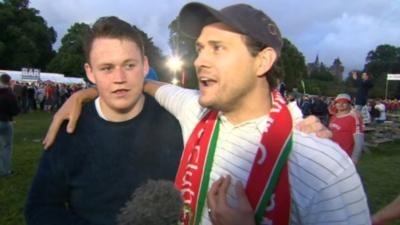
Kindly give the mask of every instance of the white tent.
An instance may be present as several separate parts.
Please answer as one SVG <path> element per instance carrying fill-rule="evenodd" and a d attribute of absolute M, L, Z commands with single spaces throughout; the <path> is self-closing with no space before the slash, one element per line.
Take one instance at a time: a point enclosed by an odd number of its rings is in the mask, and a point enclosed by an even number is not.
<path fill-rule="evenodd" d="M 62 74 L 54 73 L 48 73 L 40 72 L 39 76 L 39 80 L 45 82 L 45 81 L 49 81 L 57 83 L 74 84 L 80 84 L 85 85 L 85 82 L 83 78 L 73 77 L 66 77 Z M 22 82 L 31 82 L 38 81 L 38 80 L 23 78 L 22 73 L 21 71 L 1 70 L 0 69 L 0 74 L 5 73 L 6 73 L 11 76 L 11 79 L 14 80 Z"/>

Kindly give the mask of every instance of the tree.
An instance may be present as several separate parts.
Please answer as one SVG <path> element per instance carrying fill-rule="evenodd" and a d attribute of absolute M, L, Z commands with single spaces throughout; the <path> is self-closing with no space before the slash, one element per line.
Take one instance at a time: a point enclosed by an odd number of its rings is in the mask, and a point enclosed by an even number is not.
<path fill-rule="evenodd" d="M 67 34 L 62 38 L 61 45 L 55 57 L 52 59 L 47 67 L 47 71 L 52 72 L 60 73 L 69 76 L 80 77 L 84 77 L 85 72 L 84 69 L 85 57 L 83 47 L 83 39 L 86 31 L 90 28 L 88 24 L 82 23 L 74 23 L 68 30 Z"/>
<path fill-rule="evenodd" d="M 47 68 L 48 72 L 55 72 L 64 74 L 70 76 L 85 77 L 84 64 L 86 60 L 85 59 L 83 44 L 86 31 L 90 28 L 88 24 L 82 23 L 74 23 L 68 30 L 67 34 L 63 37 L 61 42 L 62 44 L 54 59 L 50 62 Z M 163 57 L 161 51 L 158 47 L 153 44 L 152 38 L 149 38 L 147 34 L 135 26 L 132 27 L 141 34 L 145 49 L 145 53 L 149 60 L 150 65 L 155 68 L 158 72 L 161 77 L 162 75 L 162 67 Z"/>
<path fill-rule="evenodd" d="M 283 78 L 284 81 L 288 90 L 290 90 L 293 88 L 297 88 L 301 87 L 301 80 L 307 78 L 307 68 L 305 63 L 305 59 L 302 53 L 287 39 L 283 37 L 283 46 L 281 51 L 281 55 L 277 63 L 278 67 L 280 68 L 281 74 L 276 74 L 277 77 Z"/>
<path fill-rule="evenodd" d="M 333 76 L 329 71 L 326 66 L 322 63 L 321 63 L 319 67 L 311 71 L 310 76 L 311 79 L 314 79 L 324 81 L 334 81 L 334 77 Z"/>
<path fill-rule="evenodd" d="M 189 37 L 185 35 L 181 32 L 179 28 L 177 18 L 169 24 L 170 33 L 170 37 L 169 42 L 171 48 L 174 55 L 178 56 L 183 59 L 184 63 L 182 68 L 185 74 L 186 78 L 186 82 L 185 87 L 192 88 L 198 88 L 198 83 L 197 78 L 195 72 L 194 61 L 197 56 L 195 49 L 195 39 Z"/>
<path fill-rule="evenodd" d="M 54 55 L 54 51 L 52 49 L 52 45 L 56 39 L 56 33 L 52 27 L 48 27 L 46 21 L 39 15 L 39 11 L 32 8 L 28 8 L 29 4 L 29 0 L 6 0 L 0 3 L 0 26 L 2 30 L 0 33 L 0 67 L 6 69 L 20 70 L 23 67 L 34 67 L 43 70 L 47 64 Z"/>
<path fill-rule="evenodd" d="M 156 70 L 161 81 L 167 81 L 167 77 L 168 77 L 165 66 L 165 58 L 162 54 L 162 52 L 160 48 L 155 45 L 152 39 L 152 37 L 150 37 L 144 32 L 137 27 L 133 26 L 141 35 L 144 43 L 145 53 L 148 58 L 150 66 L 154 68 Z"/>
<path fill-rule="evenodd" d="M 364 71 L 365 71 L 370 75 L 372 80 L 374 84 L 374 87 L 371 92 L 371 97 L 378 97 L 382 98 L 385 96 L 386 82 L 386 77 L 388 73 L 400 73 L 400 47 L 390 46 L 392 45 L 383 44 L 385 45 L 379 45 L 375 50 L 371 50 L 367 55 L 366 59 L 366 63 L 364 67 Z M 392 98 L 396 97 L 400 97 L 399 95 L 400 86 L 400 82 L 389 82 L 389 91 L 388 96 Z"/>

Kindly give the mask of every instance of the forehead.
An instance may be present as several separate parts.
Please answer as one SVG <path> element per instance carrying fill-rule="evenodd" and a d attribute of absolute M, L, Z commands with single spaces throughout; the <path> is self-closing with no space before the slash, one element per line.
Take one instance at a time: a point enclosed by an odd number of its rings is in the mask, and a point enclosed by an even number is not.
<path fill-rule="evenodd" d="M 123 38 L 124 39 L 116 38 L 100 37 L 102 38 L 97 38 L 93 41 L 91 50 L 90 55 L 91 62 L 94 58 L 99 59 L 104 59 L 120 57 L 130 57 L 137 58 L 142 54 L 140 49 L 136 43 L 132 40 Z"/>
<path fill-rule="evenodd" d="M 92 51 L 100 49 L 110 48 L 112 46 L 123 46 L 137 49 L 138 50 L 139 50 L 138 46 L 136 42 L 130 39 L 126 38 L 121 38 L 103 37 L 98 37 L 93 40 L 92 47 Z"/>
<path fill-rule="evenodd" d="M 244 35 L 235 31 L 234 29 L 225 24 L 218 22 L 219 23 L 214 23 L 204 26 L 197 40 L 197 43 L 200 43 L 210 41 L 232 42 L 243 43 L 244 45 Z"/>

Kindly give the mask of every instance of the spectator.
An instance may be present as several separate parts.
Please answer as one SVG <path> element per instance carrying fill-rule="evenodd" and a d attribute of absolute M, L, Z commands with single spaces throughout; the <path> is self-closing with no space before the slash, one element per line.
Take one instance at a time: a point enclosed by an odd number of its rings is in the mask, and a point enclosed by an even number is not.
<path fill-rule="evenodd" d="M 311 112 L 312 104 L 311 100 L 308 95 L 304 95 L 302 99 L 300 107 L 304 118 L 305 117 L 306 117 L 312 114 Z"/>
<path fill-rule="evenodd" d="M 100 97 L 85 106 L 74 135 L 67 134 L 63 128 L 51 150 L 44 152 L 38 167 L 27 201 L 25 214 L 28 225 L 55 225 L 102 224 L 111 225 L 116 224 L 119 211 L 135 189 L 148 179 L 164 179 L 173 180 L 176 174 L 182 148 L 182 137 L 178 122 L 151 97 L 143 94 L 143 82 L 148 69 L 148 63 L 144 51 L 140 33 L 129 24 L 115 17 L 101 17 L 88 32 L 85 48 L 86 61 L 85 70 L 89 79 L 96 84 Z"/>
<path fill-rule="evenodd" d="M 369 91 L 373 86 L 373 84 L 368 75 L 367 72 L 363 72 L 360 78 L 354 70 L 352 73 L 353 83 L 357 88 L 356 98 L 355 103 L 355 108 L 362 116 L 364 124 L 370 123 L 370 117 L 366 106 L 368 97 L 368 93 Z"/>
<path fill-rule="evenodd" d="M 386 108 L 384 104 L 383 105 L 383 100 L 379 99 L 378 98 L 376 105 L 375 104 L 374 109 L 376 109 L 379 114 L 380 115 L 376 117 L 375 121 L 378 123 L 384 123 L 382 122 L 386 121 Z"/>
<path fill-rule="evenodd" d="M 294 92 L 290 92 L 292 93 L 289 93 L 287 98 L 288 104 L 287 104 L 290 111 L 291 112 L 294 124 L 296 124 L 300 121 L 302 120 L 303 116 L 301 109 L 299 108 L 297 102 L 296 95 Z"/>
<path fill-rule="evenodd" d="M 328 110 L 328 106 L 325 102 L 323 98 L 319 96 L 315 96 L 314 100 L 311 107 L 311 113 L 319 118 L 324 125 L 328 125 L 328 117 L 329 113 Z"/>
<path fill-rule="evenodd" d="M 0 77 L 0 176 L 2 177 L 11 175 L 13 173 L 12 170 L 11 159 L 12 153 L 13 131 L 13 124 L 12 126 L 13 117 L 18 114 L 19 110 L 18 103 L 10 87 L 10 83 L 11 77 L 7 74 L 2 74 Z"/>
<path fill-rule="evenodd" d="M 333 134 L 332 140 L 339 144 L 342 149 L 351 157 L 354 163 L 358 162 L 363 146 L 364 140 L 364 136 L 363 132 L 364 128 L 359 116 L 356 112 L 352 111 L 351 104 L 351 97 L 347 94 L 339 94 L 335 99 L 335 107 L 337 111 L 330 119 L 329 127 Z"/>

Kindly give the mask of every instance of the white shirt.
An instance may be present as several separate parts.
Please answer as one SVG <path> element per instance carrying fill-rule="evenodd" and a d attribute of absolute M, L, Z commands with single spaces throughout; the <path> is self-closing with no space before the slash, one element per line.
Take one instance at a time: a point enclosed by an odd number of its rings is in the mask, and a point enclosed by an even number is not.
<path fill-rule="evenodd" d="M 386 108 L 384 104 L 380 102 L 375 105 L 375 109 L 379 111 L 380 113 L 378 118 L 375 119 L 380 120 L 385 121 L 386 119 Z"/>
<path fill-rule="evenodd" d="M 296 124 L 302 120 L 303 116 L 302 112 L 298 105 L 296 101 L 291 101 L 293 102 L 289 102 L 287 105 L 288 108 L 291 113 L 293 121 L 293 125 L 295 125 Z"/>
<path fill-rule="evenodd" d="M 293 132 L 293 148 L 289 158 L 289 178 L 292 201 L 290 224 L 321 224 L 352 225 L 371 224 L 367 201 L 360 179 L 350 158 L 334 143 L 328 139 L 322 139 L 296 131 Z M 216 148 L 215 156 L 210 177 L 209 186 L 221 176 L 230 174 L 232 178 L 232 184 L 228 192 L 228 202 L 233 208 L 239 203 L 233 186 L 238 180 L 246 184 L 252 164 L 256 154 L 261 137 L 266 125 L 267 115 L 260 118 L 235 125 L 231 124 L 224 116 L 220 114 L 221 122 L 219 136 Z M 199 95 L 198 91 L 180 88 L 172 85 L 164 85 L 156 93 L 155 99 L 177 118 L 181 125 L 185 144 L 192 131 L 199 121 L 205 110 L 199 105 L 198 100 Z M 201 223 L 205 225 L 211 224 L 206 208 L 204 208 Z"/>

